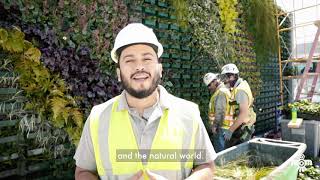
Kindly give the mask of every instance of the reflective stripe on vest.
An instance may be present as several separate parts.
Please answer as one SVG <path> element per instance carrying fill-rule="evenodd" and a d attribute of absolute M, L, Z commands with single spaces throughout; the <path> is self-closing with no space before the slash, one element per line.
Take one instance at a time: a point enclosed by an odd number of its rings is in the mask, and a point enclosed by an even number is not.
<path fill-rule="evenodd" d="M 103 167 L 102 158 L 101 160 L 100 153 L 100 148 L 98 140 L 99 140 L 98 135 L 99 130 L 98 132 L 99 124 L 99 117 L 101 112 L 97 112 L 90 114 L 90 132 L 93 145 L 94 152 L 97 169 L 99 175 L 106 175 L 105 170 Z"/>
<path fill-rule="evenodd" d="M 233 125 L 235 120 L 234 119 L 233 115 L 225 115 L 225 118 L 223 122 L 222 128 L 227 129 L 228 129 Z"/>
<path fill-rule="evenodd" d="M 113 175 L 123 175 L 134 174 L 140 170 L 146 171 L 146 169 L 153 170 L 181 170 L 181 168 L 187 168 L 191 169 L 193 166 L 193 158 L 186 162 L 162 162 L 148 161 L 145 165 L 139 160 L 132 162 L 121 162 L 117 160 L 117 150 L 127 150 L 127 152 L 138 153 L 139 149 L 136 140 L 131 124 L 129 114 L 127 110 L 117 111 L 118 103 L 118 98 L 113 102 L 109 125 L 109 129 L 105 131 L 108 132 L 108 139 L 109 157 Z M 194 118 L 192 126 L 193 130 L 191 138 L 187 138 L 190 134 L 183 129 L 183 122 L 179 121 L 174 114 L 176 111 L 166 109 L 163 113 L 153 140 L 150 153 L 160 149 L 177 150 L 181 150 L 185 139 L 190 139 L 189 153 L 193 153 L 195 145 L 195 134 L 199 125 Z M 98 132 L 100 112 L 97 115 L 94 111 L 90 116 L 94 119 L 90 119 L 90 126 L 91 134 L 98 173 L 101 177 L 106 174 L 101 158 L 101 152 L 99 145 L 99 137 Z M 143 173 L 144 179 L 148 179 L 145 172 Z"/>

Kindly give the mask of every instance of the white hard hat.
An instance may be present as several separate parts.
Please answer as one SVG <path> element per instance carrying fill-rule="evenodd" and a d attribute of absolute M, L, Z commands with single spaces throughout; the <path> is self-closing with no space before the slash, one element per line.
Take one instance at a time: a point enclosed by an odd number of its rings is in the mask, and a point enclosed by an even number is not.
<path fill-rule="evenodd" d="M 203 77 L 203 80 L 207 87 L 213 80 L 214 80 L 218 79 L 218 75 L 220 74 L 208 73 Z"/>
<path fill-rule="evenodd" d="M 118 63 L 118 58 L 116 52 L 118 49 L 124 46 L 132 44 L 141 43 L 147 43 L 155 45 L 157 48 L 158 53 L 157 51 L 158 58 L 162 55 L 163 51 L 163 47 L 159 42 L 157 38 L 152 29 L 140 23 L 133 23 L 129 24 L 120 31 L 117 36 L 115 40 L 114 46 L 111 52 L 111 58 L 112 58 L 114 62 Z"/>
<path fill-rule="evenodd" d="M 239 72 L 239 71 L 236 65 L 234 64 L 230 64 L 232 63 L 228 64 L 227 64 L 222 67 L 222 71 L 221 74 L 231 73 L 234 74 L 238 74 Z"/>

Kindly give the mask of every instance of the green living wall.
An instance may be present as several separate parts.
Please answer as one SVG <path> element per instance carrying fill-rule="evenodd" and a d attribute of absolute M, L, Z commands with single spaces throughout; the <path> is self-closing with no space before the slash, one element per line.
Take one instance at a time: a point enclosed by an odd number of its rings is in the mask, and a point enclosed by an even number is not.
<path fill-rule="evenodd" d="M 192 101 L 199 104 L 203 120 L 206 125 L 208 103 L 210 95 L 202 80 L 203 75 L 208 72 L 219 72 L 221 67 L 227 63 L 233 62 L 239 67 L 241 76 L 249 82 L 255 95 L 255 108 L 258 113 L 258 119 L 256 124 L 257 134 L 263 133 L 275 127 L 276 111 L 277 106 L 280 101 L 277 58 L 273 53 L 265 54 L 257 44 L 269 44 L 262 38 L 255 41 L 259 34 L 255 33 L 261 27 L 247 26 L 259 17 L 249 14 L 246 10 L 254 6 L 266 4 L 254 4 L 250 0 L 232 1 L 216 1 L 202 0 L 198 1 L 144 0 L 88 0 L 30 1 L 20 0 L 14 1 L 0 0 L 0 27 L 10 32 L 20 29 L 24 35 L 12 35 L 27 40 L 34 47 L 40 50 L 40 58 L 37 67 L 41 73 L 37 77 L 22 79 L 34 73 L 34 69 L 27 71 L 23 67 L 19 69 L 11 60 L 25 51 L 10 53 L 0 49 L 1 65 L 1 82 L 0 95 L 1 99 L 0 130 L 0 178 L 43 179 L 57 178 L 66 179 L 73 179 L 74 163 L 72 158 L 78 139 L 79 141 L 82 126 L 92 106 L 104 102 L 120 93 L 121 87 L 115 76 L 115 67 L 110 57 L 110 53 L 114 39 L 119 30 L 129 22 L 141 22 L 146 25 L 153 28 L 164 48 L 162 58 L 164 70 L 162 83 L 172 94 Z M 43 88 L 38 77 L 43 77 L 43 72 L 50 80 L 47 86 L 52 88 Z M 72 112 L 73 116 L 67 116 L 68 112 Z M 31 88 L 25 84 L 32 84 Z M 45 98 L 37 100 L 40 96 Z"/>

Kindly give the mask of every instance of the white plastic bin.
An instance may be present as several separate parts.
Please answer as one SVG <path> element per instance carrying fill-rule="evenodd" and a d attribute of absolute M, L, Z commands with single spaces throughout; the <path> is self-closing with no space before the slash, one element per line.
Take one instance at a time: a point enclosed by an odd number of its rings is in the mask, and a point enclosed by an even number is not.
<path fill-rule="evenodd" d="M 222 151 L 217 154 L 218 156 L 214 163 L 218 166 L 222 166 L 229 162 L 233 161 L 240 157 L 241 155 L 246 154 L 251 151 L 255 151 L 261 153 L 261 161 L 266 163 L 264 164 L 274 163 L 277 167 L 265 177 L 260 180 L 292 180 L 297 178 L 299 167 L 299 161 L 306 148 L 306 145 L 302 143 L 285 141 L 277 140 L 262 138 L 256 138 L 247 142 L 234 146 Z M 213 179 L 221 179 L 221 177 L 216 177 Z"/>

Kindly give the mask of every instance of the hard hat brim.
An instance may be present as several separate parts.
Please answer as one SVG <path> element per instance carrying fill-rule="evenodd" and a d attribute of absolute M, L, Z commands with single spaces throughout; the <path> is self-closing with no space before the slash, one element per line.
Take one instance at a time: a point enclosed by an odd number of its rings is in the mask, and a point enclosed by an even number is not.
<path fill-rule="evenodd" d="M 163 47 L 161 43 L 157 43 L 141 42 L 135 42 L 137 43 L 132 43 L 125 46 L 128 46 L 136 44 L 152 44 L 156 46 L 157 48 L 157 57 L 160 58 L 163 53 Z M 116 63 L 118 63 L 118 58 L 119 58 L 116 51 L 122 47 L 118 47 L 120 48 L 113 48 L 111 52 L 111 56 L 112 60 Z"/>

